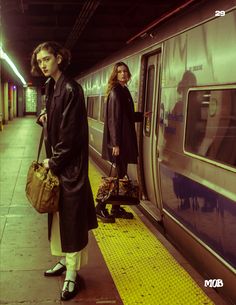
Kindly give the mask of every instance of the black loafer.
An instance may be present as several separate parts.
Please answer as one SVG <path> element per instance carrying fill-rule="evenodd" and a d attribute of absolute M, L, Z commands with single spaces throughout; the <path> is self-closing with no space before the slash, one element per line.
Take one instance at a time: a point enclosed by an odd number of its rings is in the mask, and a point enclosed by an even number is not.
<path fill-rule="evenodd" d="M 58 262 L 52 269 L 44 272 L 44 276 L 49 277 L 60 276 L 65 270 L 66 272 L 66 266 L 64 265 L 60 262 Z M 57 264 L 59 264 L 62 266 L 59 269 L 55 270 L 53 270 Z"/>
<path fill-rule="evenodd" d="M 71 299 L 76 296 L 76 295 L 78 291 L 78 289 L 77 280 L 73 281 L 69 280 L 65 280 L 64 283 L 66 282 L 67 284 L 65 288 L 65 290 L 62 290 L 61 295 L 61 300 L 66 301 Z M 74 283 L 74 289 L 71 291 L 69 291 L 69 285 L 70 283 Z"/>

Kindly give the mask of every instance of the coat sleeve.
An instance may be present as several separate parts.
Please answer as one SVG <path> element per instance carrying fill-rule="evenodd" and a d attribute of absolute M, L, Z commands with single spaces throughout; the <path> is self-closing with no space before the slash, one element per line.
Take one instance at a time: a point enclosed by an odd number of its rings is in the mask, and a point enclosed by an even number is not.
<path fill-rule="evenodd" d="M 36 120 L 36 123 L 40 125 L 42 128 L 43 126 L 43 124 L 39 121 L 41 117 L 42 116 L 46 114 L 47 112 L 46 113 L 46 108 L 42 109 L 39 115 Z"/>
<path fill-rule="evenodd" d="M 135 112 L 134 108 L 134 104 L 132 96 L 129 90 L 127 89 L 129 97 L 132 103 L 132 109 L 134 114 L 133 119 L 134 117 L 134 122 L 143 122 L 144 115 L 143 112 Z"/>
<path fill-rule="evenodd" d="M 143 112 L 135 112 L 134 114 L 134 118 L 135 122 L 143 122 L 144 116 Z"/>
<path fill-rule="evenodd" d="M 110 143 L 109 143 L 111 147 L 118 146 L 120 146 L 121 142 L 121 131 L 122 121 L 121 102 L 119 96 L 114 90 L 112 90 L 108 99 L 107 104 L 108 109 L 107 113 L 108 131 L 109 131 Z"/>
<path fill-rule="evenodd" d="M 59 141 L 55 146 L 53 150 L 53 156 L 49 160 L 49 167 L 55 174 L 59 174 L 63 168 L 68 162 L 80 146 L 84 144 L 83 140 L 87 134 L 86 131 L 87 125 L 84 120 L 86 117 L 86 112 L 83 92 L 81 87 L 78 93 L 74 88 L 67 89 L 66 99 L 64 103 L 64 110 L 63 110 L 59 133 Z"/>

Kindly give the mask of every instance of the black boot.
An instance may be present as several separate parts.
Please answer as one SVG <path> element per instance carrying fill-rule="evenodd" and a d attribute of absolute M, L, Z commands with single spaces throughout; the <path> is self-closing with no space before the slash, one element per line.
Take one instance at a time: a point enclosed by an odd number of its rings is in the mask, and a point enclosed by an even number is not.
<path fill-rule="evenodd" d="M 117 206 L 113 206 L 111 211 L 111 215 L 116 218 L 131 219 L 135 218 L 134 217 L 132 213 L 130 212 L 125 211 L 125 209 L 119 206 L 119 205 Z"/>
<path fill-rule="evenodd" d="M 97 218 L 99 218 L 102 222 L 107 223 L 114 223 L 115 221 L 115 217 L 110 214 L 109 213 L 107 209 L 105 208 L 106 204 L 100 203 L 98 203 L 96 207 L 96 212 Z"/>

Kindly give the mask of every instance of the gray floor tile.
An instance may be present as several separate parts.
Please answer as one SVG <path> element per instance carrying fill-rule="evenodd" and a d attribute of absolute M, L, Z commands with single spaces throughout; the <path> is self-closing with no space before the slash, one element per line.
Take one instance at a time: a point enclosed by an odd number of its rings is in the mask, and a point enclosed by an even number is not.
<path fill-rule="evenodd" d="M 29 248 L 33 247 L 38 248 L 38 247 L 43 248 L 48 248 L 49 246 L 47 239 L 47 215 L 38 214 L 37 212 L 32 209 L 32 213 L 27 215 L 22 213 L 26 211 L 24 208 L 22 211 L 20 207 L 18 209 L 18 214 L 8 214 L 6 223 L 4 228 L 4 232 L 1 243 L 1 249 L 7 249 L 13 247 L 17 248 L 23 246 Z M 17 211 L 17 207 L 15 210 Z"/>
<path fill-rule="evenodd" d="M 9 214 L 11 215 L 15 215 L 30 216 L 34 217 L 37 212 L 34 208 L 27 203 L 27 205 L 25 204 L 21 204 L 20 203 L 13 205 L 11 204 L 9 208 Z"/>
<path fill-rule="evenodd" d="M 29 248 L 25 248 L 24 245 L 21 247 L 9 246 L 6 248 L 0 248 L 0 255 L 1 258 L 0 263 L 0 272 L 5 271 L 14 271 L 40 270 L 40 274 L 42 275 L 44 271 L 50 268 L 55 265 L 58 260 L 57 258 L 51 256 L 49 244 L 47 244 L 47 248 L 33 247 Z"/>
<path fill-rule="evenodd" d="M 34 302 L 40 302 L 46 305 L 50 301 L 56 305 L 60 300 L 59 293 L 59 286 L 58 279 L 54 278 L 45 278 L 40 271 L 7 271 L 5 272 L 1 272 L 0 283 L 1 299 L 0 303 L 4 304 L 23 303 L 29 302 L 31 304 Z M 9 293 L 9 287 L 12 287 L 12 293 Z"/>
<path fill-rule="evenodd" d="M 0 214 L 1 216 L 5 216 L 8 215 L 9 207 L 10 206 L 6 206 L 0 205 Z"/>
<path fill-rule="evenodd" d="M 1 215 L 0 213 L 0 241 L 2 239 L 3 233 L 5 227 L 6 221 L 6 217 Z M 1 250 L 1 246 L 0 248 Z"/>
<path fill-rule="evenodd" d="M 26 248 L 35 247 L 44 248 L 42 247 L 48 248 L 49 245 L 44 241 L 47 240 L 47 236 L 46 232 L 43 234 L 32 228 L 32 232 L 26 231 L 7 232 L 6 233 L 4 229 L 4 232 L 1 243 L 1 248 L 8 248 L 13 246 L 17 248 L 22 246 L 22 241 L 24 241 Z M 18 217 L 22 217 L 20 214 Z"/>

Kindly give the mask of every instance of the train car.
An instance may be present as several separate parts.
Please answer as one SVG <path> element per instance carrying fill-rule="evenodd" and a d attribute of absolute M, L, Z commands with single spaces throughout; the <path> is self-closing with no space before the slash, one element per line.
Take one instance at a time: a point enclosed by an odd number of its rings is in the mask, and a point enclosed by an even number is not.
<path fill-rule="evenodd" d="M 77 78 L 83 86 L 87 103 L 89 121 L 90 151 L 91 155 L 103 169 L 108 165 L 101 157 L 104 115 L 106 99 L 105 93 L 109 75 L 114 64 L 119 61 L 127 63 L 133 75 L 129 87 L 135 103 L 135 109 L 141 111 L 152 111 L 151 117 L 145 117 L 143 123 L 137 123 L 137 134 L 139 146 L 139 166 L 130 165 L 128 170 L 131 177 L 138 180 L 142 191 L 141 206 L 164 227 L 166 236 L 171 240 L 204 276 L 206 284 L 217 289 L 231 300 L 236 301 L 236 261 L 236 83 L 236 9 L 234 1 L 225 0 L 223 1 L 201 1 L 185 9 L 146 33 L 123 49 Z"/>

